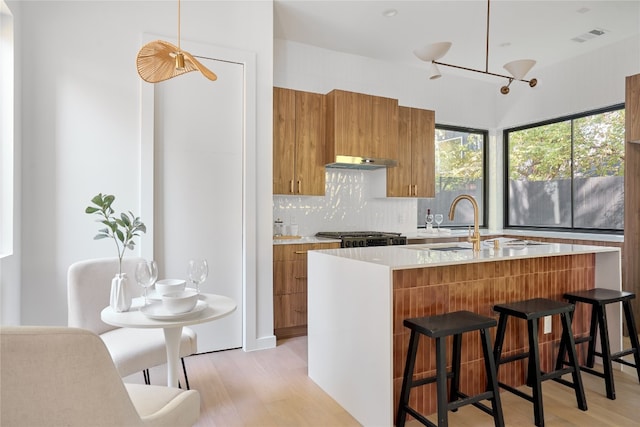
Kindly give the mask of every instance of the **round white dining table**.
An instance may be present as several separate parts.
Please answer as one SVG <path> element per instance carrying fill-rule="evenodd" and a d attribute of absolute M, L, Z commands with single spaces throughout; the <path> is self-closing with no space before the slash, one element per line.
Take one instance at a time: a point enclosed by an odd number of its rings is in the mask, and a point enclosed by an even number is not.
<path fill-rule="evenodd" d="M 201 293 L 199 299 L 207 303 L 207 307 L 200 311 L 182 316 L 176 319 L 164 319 L 160 320 L 149 317 L 139 310 L 144 306 L 144 298 L 134 298 L 130 311 L 122 312 L 116 312 L 109 305 L 101 311 L 101 318 L 105 323 L 115 326 L 133 328 L 163 328 L 164 332 L 167 355 L 167 382 L 169 387 L 178 387 L 178 375 L 180 363 L 179 350 L 183 326 L 193 325 L 216 320 L 224 317 L 236 310 L 237 304 L 233 299 L 220 295 Z"/>

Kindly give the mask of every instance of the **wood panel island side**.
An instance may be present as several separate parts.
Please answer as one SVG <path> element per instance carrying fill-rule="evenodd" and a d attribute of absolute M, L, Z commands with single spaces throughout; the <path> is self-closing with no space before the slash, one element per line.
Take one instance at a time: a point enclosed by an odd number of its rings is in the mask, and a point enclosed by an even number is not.
<path fill-rule="evenodd" d="M 621 290 L 621 261 L 619 248 L 563 244 L 545 244 L 495 249 L 487 247 L 475 253 L 469 249 L 439 250 L 443 245 L 434 244 L 321 250 L 308 252 L 308 376 L 365 426 L 393 426 L 410 333 L 402 324 L 403 319 L 463 310 L 497 318 L 491 307 L 496 304 L 540 297 L 561 300 L 564 292 L 598 287 Z M 474 395 L 485 387 L 484 367 L 478 333 L 463 336 L 461 391 Z M 561 331 L 559 319 L 553 318 L 550 334 L 540 325 L 540 351 L 543 370 L 549 369 L 554 362 Z M 516 353 L 527 347 L 526 323 L 510 320 L 502 354 Z M 435 352 L 429 339 L 421 339 L 415 373 L 421 378 L 435 374 Z M 411 406 L 426 414 L 435 412 L 435 383 L 412 390 Z M 612 305 L 607 309 L 612 350 L 620 351 L 622 343 L 622 315 L 619 307 Z M 524 384 L 527 359 L 502 366 L 499 371 L 499 380 L 517 386 Z M 578 305 L 574 317 L 574 331 L 578 335 L 588 335 L 587 308 Z M 495 328 L 492 332 L 492 343 L 495 339 Z"/>

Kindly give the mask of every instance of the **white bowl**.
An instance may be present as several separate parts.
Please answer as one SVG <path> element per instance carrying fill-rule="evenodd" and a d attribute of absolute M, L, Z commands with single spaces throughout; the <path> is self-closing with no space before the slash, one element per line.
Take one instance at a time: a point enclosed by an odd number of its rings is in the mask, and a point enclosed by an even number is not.
<path fill-rule="evenodd" d="M 186 285 L 186 281 L 181 279 L 164 279 L 158 280 L 155 284 L 155 288 L 158 294 L 163 295 L 174 292 L 181 291 L 185 290 Z"/>
<path fill-rule="evenodd" d="M 191 311 L 196 306 L 198 299 L 198 293 L 194 291 L 177 291 L 179 292 L 174 292 L 163 295 L 162 300 L 162 304 L 167 311 L 173 314 L 179 314 Z"/>

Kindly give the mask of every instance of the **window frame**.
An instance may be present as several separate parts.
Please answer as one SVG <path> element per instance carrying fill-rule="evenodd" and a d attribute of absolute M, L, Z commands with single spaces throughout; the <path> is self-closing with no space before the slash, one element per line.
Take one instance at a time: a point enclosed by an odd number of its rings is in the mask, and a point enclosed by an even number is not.
<path fill-rule="evenodd" d="M 574 205 L 575 201 L 574 190 L 574 138 L 575 120 L 595 115 L 621 110 L 625 110 L 625 103 L 618 103 L 612 105 L 582 112 L 519 126 L 503 129 L 503 136 L 503 229 L 512 229 L 559 232 L 573 233 L 606 234 L 623 235 L 625 230 L 594 228 L 575 227 L 575 210 Z M 572 227 L 562 227 L 526 225 L 513 225 L 509 224 L 509 209 L 510 205 L 509 192 L 509 133 L 553 124 L 570 121 L 571 135 L 571 221 Z"/>
<path fill-rule="evenodd" d="M 482 200 L 478 201 L 481 206 L 480 210 L 482 221 L 479 226 L 484 229 L 488 228 L 489 214 L 489 208 L 488 204 L 489 194 L 488 170 L 489 150 L 489 130 L 455 125 L 441 124 L 435 123 L 435 130 L 441 129 L 440 130 L 470 133 L 481 134 L 483 138 L 482 161 Z M 468 225 L 447 225 L 447 228 L 454 229 L 466 229 Z M 434 136 L 434 155 L 438 155 L 435 152 L 435 147 L 436 141 Z M 437 175 L 434 184 L 437 186 Z M 425 227 L 423 223 L 421 227 Z M 420 221 L 418 225 L 420 228 Z"/>

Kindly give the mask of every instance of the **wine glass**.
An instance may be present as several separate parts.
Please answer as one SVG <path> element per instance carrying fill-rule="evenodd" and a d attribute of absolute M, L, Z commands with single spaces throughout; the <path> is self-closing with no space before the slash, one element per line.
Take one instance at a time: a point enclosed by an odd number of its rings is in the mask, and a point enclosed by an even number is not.
<path fill-rule="evenodd" d="M 136 280 L 139 285 L 143 287 L 144 291 L 144 303 L 145 307 L 148 303 L 147 294 L 147 289 L 155 283 L 157 279 L 158 275 L 158 269 L 156 261 L 148 261 L 144 260 L 137 263 L 135 273 Z"/>
<path fill-rule="evenodd" d="M 206 259 L 191 259 L 188 263 L 188 278 L 190 282 L 194 284 L 196 289 L 197 293 L 200 293 L 199 284 L 205 281 L 208 275 L 208 265 Z"/>
<path fill-rule="evenodd" d="M 443 218 L 443 214 L 435 214 L 434 219 L 437 225 L 438 231 L 439 233 L 440 229 L 440 225 L 443 221 L 444 217 Z"/>

